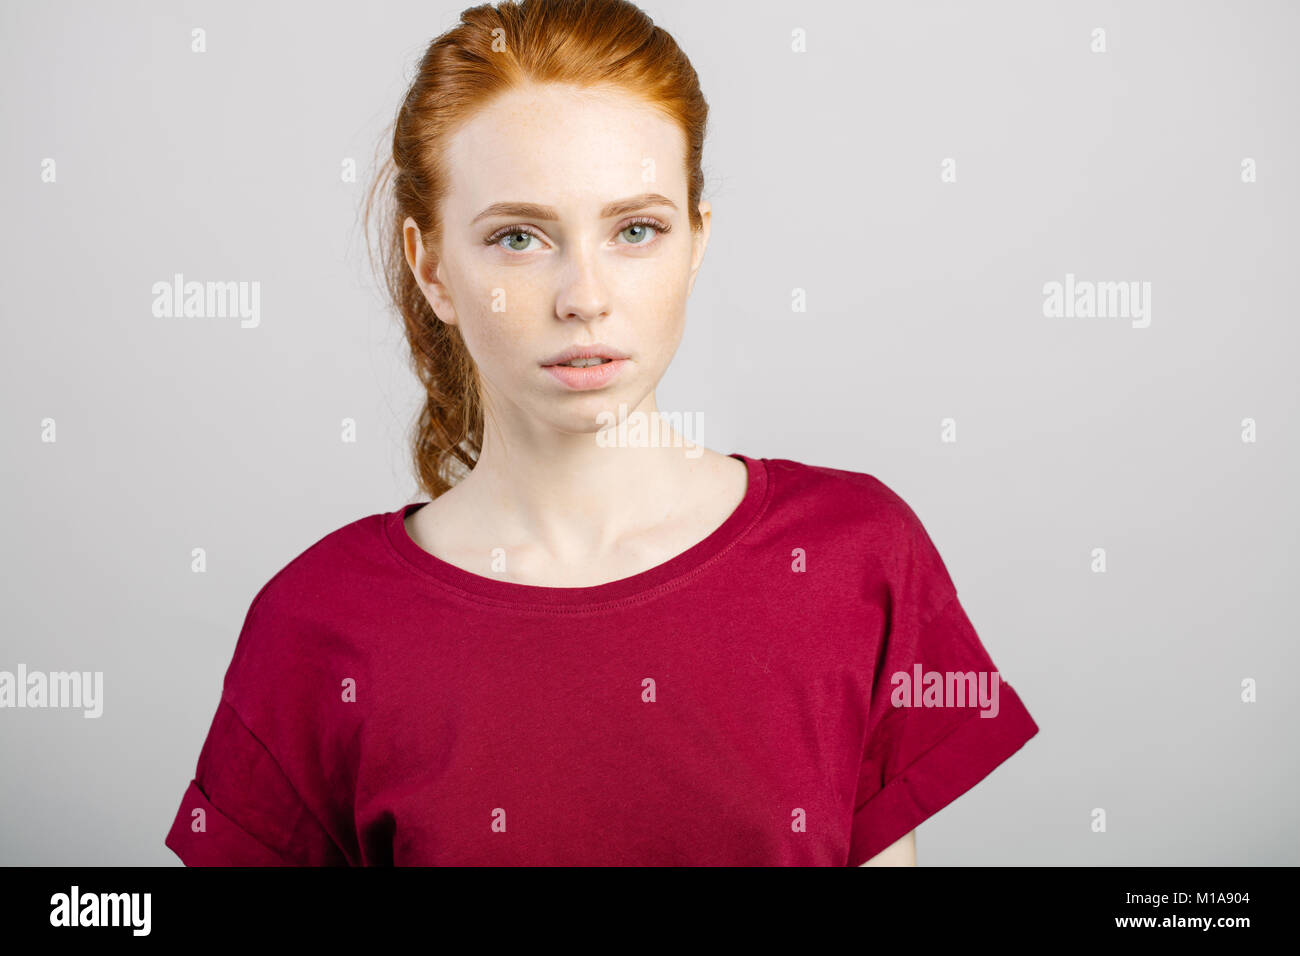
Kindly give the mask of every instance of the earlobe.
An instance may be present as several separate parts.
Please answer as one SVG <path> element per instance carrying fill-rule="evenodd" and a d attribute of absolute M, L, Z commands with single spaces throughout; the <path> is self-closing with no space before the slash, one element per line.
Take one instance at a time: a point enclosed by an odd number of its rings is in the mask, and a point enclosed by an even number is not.
<path fill-rule="evenodd" d="M 456 325 L 456 314 L 450 298 L 443 283 L 436 277 L 436 270 L 434 276 L 421 285 L 426 297 L 438 318 L 448 325 Z"/>

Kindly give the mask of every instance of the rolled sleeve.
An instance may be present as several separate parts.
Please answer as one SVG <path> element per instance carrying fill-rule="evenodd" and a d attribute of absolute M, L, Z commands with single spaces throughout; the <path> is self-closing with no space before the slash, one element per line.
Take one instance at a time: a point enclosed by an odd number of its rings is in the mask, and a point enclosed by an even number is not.
<path fill-rule="evenodd" d="M 228 702 L 221 700 L 199 758 L 196 775 L 189 783 L 165 843 L 188 866 L 306 866 L 347 865 L 345 856 L 304 803 L 274 757 L 240 719 Z"/>
<path fill-rule="evenodd" d="M 1000 674 L 965 611 L 941 557 L 916 515 L 904 506 L 899 561 L 891 588 L 887 628 L 877 648 L 859 779 L 852 818 L 849 865 L 859 865 L 878 854 L 980 782 L 1035 735 L 1039 729 L 1022 700 Z"/>
<path fill-rule="evenodd" d="M 855 810 L 852 824 L 849 866 L 858 866 L 881 852 L 980 782 L 1035 735 L 1039 729 L 1019 697 L 1009 685 L 1002 683 L 999 689 L 999 711 L 996 717 L 969 716 L 892 778 Z"/>

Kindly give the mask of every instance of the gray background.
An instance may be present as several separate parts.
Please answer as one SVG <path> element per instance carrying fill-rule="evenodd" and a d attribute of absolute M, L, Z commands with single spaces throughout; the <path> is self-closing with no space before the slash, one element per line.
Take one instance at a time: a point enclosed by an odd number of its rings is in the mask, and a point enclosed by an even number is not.
<path fill-rule="evenodd" d="M 660 409 L 702 414 L 709 447 L 873 473 L 901 495 L 925 522 L 988 649 L 1042 731 L 986 780 L 919 828 L 920 864 L 1298 864 L 1296 672 L 1297 479 L 1296 288 L 1300 13 L 1289 3 L 654 2 L 643 6 L 692 56 L 711 106 L 704 198 L 714 203 L 713 238 L 690 305 L 686 338 L 658 393 Z M 0 669 L 104 671 L 105 713 L 96 721 L 69 710 L 0 710 L 0 862 L 14 864 L 180 864 L 163 842 L 195 764 L 248 603 L 274 572 L 333 528 L 417 498 L 404 443 L 421 394 L 405 363 L 405 343 L 370 274 L 358 215 L 377 146 L 422 50 L 468 3 L 4 3 L 0 8 L 0 201 L 3 205 L 3 624 Z M 179 272 L 191 279 L 260 281 L 261 327 L 243 330 L 237 318 L 155 319 L 150 286 Z M 1082 279 L 1152 282 L 1152 321 L 1044 318 L 1042 286 L 1070 272 Z M 192 27 L 207 29 L 208 52 L 190 53 Z M 207 573 L 190 571 L 191 548 L 207 548 Z M 339 441 L 342 418 L 356 418 L 359 441 Z M 357 159 L 359 183 L 339 181 L 344 158 Z M 791 289 L 807 290 L 808 313 L 791 313 Z M 1240 682 L 1258 680 L 1258 703 L 1240 702 Z M 58 183 L 39 181 L 43 158 L 57 160 Z M 40 442 L 43 418 L 57 420 L 58 443 Z M 957 160 L 957 183 L 939 181 L 943 158 Z M 1258 182 L 1241 183 L 1242 158 L 1258 162 Z M 1107 549 L 1107 573 L 1089 570 L 1094 547 Z M 790 52 L 793 28 L 807 30 L 807 53 Z M 1107 833 L 1090 830 L 1092 808 L 1106 808 Z M 1106 29 L 1107 53 L 1090 52 L 1093 28 Z M 1258 421 L 1258 443 L 1240 440 L 1245 417 Z M 957 420 L 958 442 L 939 441 L 946 417 Z"/>

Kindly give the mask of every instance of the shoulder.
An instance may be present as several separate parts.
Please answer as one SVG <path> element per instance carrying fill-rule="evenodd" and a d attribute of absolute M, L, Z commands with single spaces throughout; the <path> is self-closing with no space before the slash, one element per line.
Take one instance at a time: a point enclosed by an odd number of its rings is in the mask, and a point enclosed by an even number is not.
<path fill-rule="evenodd" d="M 870 559 L 896 591 L 916 592 L 913 599 L 940 604 L 953 588 L 948 570 L 920 517 L 903 496 L 876 476 L 868 473 L 781 459 L 767 459 L 778 513 L 783 513 L 806 534 L 810 532 L 824 544 L 832 547 L 837 560 L 848 561 L 853 556 Z M 938 598 L 923 598 L 919 592 L 933 590 Z"/>
<path fill-rule="evenodd" d="M 904 543 L 922 529 L 919 518 L 902 496 L 879 478 L 869 473 L 782 459 L 766 459 L 776 496 L 784 505 L 808 510 L 819 518 L 842 522 L 844 527 L 858 533 L 868 532 Z"/>
<path fill-rule="evenodd" d="M 317 663 L 356 658 L 365 652 L 355 637 L 365 629 L 357 626 L 373 616 L 373 605 L 389 600 L 382 591 L 393 579 L 396 566 L 386 549 L 386 524 L 394 513 L 377 512 L 333 529 L 294 554 L 259 589 L 250 602 L 238 638 L 227 681 L 228 689 L 237 675 L 289 673 L 306 661 Z"/>
<path fill-rule="evenodd" d="M 249 615 L 271 613 L 281 616 L 287 613 L 307 612 L 314 608 L 329 607 L 340 586 L 351 584 L 370 573 L 385 557 L 386 525 L 394 512 L 376 512 L 331 530 L 293 555 L 258 590 L 249 607 Z"/>

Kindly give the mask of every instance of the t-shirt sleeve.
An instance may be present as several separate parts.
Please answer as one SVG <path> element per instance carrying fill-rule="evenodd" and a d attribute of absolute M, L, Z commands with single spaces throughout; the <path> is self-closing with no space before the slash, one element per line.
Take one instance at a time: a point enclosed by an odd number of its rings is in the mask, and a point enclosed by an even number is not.
<path fill-rule="evenodd" d="M 979 783 L 1039 731 L 1016 692 L 1001 677 L 960 602 L 945 565 L 916 515 L 898 498 L 900 521 L 893 541 L 888 610 L 883 641 L 878 648 L 867 719 L 867 730 L 853 817 L 849 865 L 861 865 Z"/>
<path fill-rule="evenodd" d="M 195 776 L 190 782 L 165 843 L 187 866 L 309 866 L 346 865 L 346 858 L 308 808 L 271 753 L 244 724 L 228 701 L 221 700 L 200 754 Z"/>
<path fill-rule="evenodd" d="M 336 838 L 340 818 L 346 818 L 346 806 L 337 812 L 333 830 L 324 824 L 333 802 L 320 796 L 329 790 L 322 781 L 339 777 L 344 788 L 348 785 L 337 770 L 345 762 L 328 755 L 321 742 L 329 739 L 327 702 L 337 696 L 324 693 L 314 670 L 324 656 L 318 645 L 308 645 L 288 602 L 274 578 L 255 597 L 246 616 L 215 713 L 179 809 L 164 842 L 188 866 L 305 866 L 348 865 L 349 859 Z"/>

